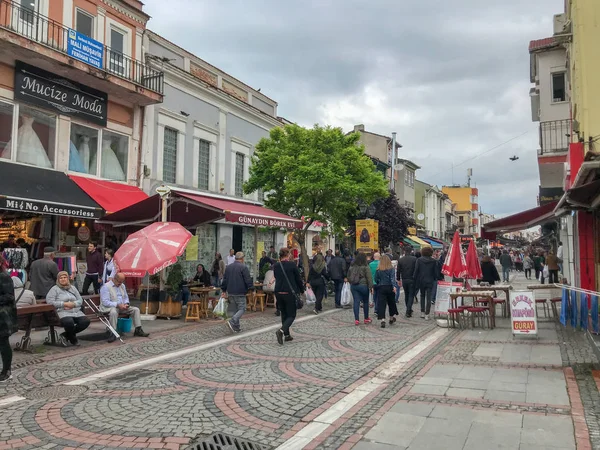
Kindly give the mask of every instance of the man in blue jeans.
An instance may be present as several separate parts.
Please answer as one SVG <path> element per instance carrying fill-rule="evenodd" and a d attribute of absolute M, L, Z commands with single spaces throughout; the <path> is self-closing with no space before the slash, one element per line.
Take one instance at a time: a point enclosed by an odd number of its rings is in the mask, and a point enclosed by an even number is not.
<path fill-rule="evenodd" d="M 234 263 L 227 266 L 224 275 L 221 287 L 224 297 L 228 299 L 228 315 L 233 316 L 226 323 L 232 332 L 237 333 L 241 331 L 240 320 L 246 309 L 246 293 L 254 286 L 248 268 L 244 262 L 244 253 L 236 252 Z"/>
<path fill-rule="evenodd" d="M 503 278 L 503 282 L 508 283 L 509 283 L 509 275 L 512 265 L 512 259 L 507 250 L 506 251 L 505 249 L 500 257 L 500 263 L 502 267 Z"/>
<path fill-rule="evenodd" d="M 330 261 L 328 267 L 329 274 L 331 279 L 334 283 L 335 289 L 335 308 L 341 308 L 341 292 L 346 275 L 347 271 L 346 260 L 342 258 L 340 250 L 336 250 L 335 255 Z"/>

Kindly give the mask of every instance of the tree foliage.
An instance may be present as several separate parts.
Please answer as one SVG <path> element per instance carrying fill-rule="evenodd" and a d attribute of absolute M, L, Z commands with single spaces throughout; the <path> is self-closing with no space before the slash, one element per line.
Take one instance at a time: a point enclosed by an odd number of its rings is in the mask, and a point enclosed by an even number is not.
<path fill-rule="evenodd" d="M 306 255 L 305 239 L 307 230 L 314 221 L 324 222 L 333 233 L 346 226 L 348 216 L 357 212 L 357 200 L 369 203 L 388 195 L 387 184 L 383 177 L 375 168 L 369 157 L 364 154 L 364 147 L 358 143 L 360 135 L 356 133 L 345 135 L 340 128 L 314 126 L 311 130 L 297 125 L 286 125 L 285 127 L 272 129 L 269 138 L 263 138 L 256 146 L 250 169 L 250 177 L 244 186 L 244 191 L 248 194 L 261 189 L 268 194 L 265 202 L 266 206 L 276 211 L 298 218 L 304 217 L 306 221 L 304 228 L 295 234 L 304 254 Z"/>
<path fill-rule="evenodd" d="M 374 209 L 374 213 L 368 217 L 369 218 L 379 221 L 379 243 L 382 247 L 386 247 L 391 243 L 398 244 L 408 232 L 407 228 L 414 224 L 405 207 L 401 206 L 394 191 L 390 189 L 388 197 L 375 200 L 372 205 Z M 367 216 L 359 214 L 349 217 L 349 226 L 346 232 L 355 237 L 355 219 L 365 219 Z"/>

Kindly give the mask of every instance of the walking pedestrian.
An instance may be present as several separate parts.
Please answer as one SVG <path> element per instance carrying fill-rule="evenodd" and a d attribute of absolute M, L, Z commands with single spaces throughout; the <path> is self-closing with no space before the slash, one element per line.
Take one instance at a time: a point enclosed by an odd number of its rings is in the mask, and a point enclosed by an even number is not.
<path fill-rule="evenodd" d="M 503 277 L 503 282 L 508 283 L 509 283 L 509 276 L 512 265 L 512 259 L 508 252 L 509 251 L 504 250 L 503 253 L 500 258 L 500 263 L 502 267 Z"/>
<path fill-rule="evenodd" d="M 395 300 L 395 294 L 396 290 L 395 286 L 395 276 L 393 267 L 389 256 L 384 255 L 381 259 L 375 274 L 375 281 L 379 291 L 379 296 L 377 312 L 378 319 L 381 323 L 381 328 L 385 328 L 385 317 L 386 307 L 387 305 L 389 316 L 389 324 L 391 325 L 395 322 L 398 312 Z"/>
<path fill-rule="evenodd" d="M 223 278 L 226 267 L 226 265 L 222 258 L 221 254 L 218 252 L 215 253 L 215 258 L 212 263 L 211 270 L 211 279 L 213 287 L 219 287 Z"/>
<path fill-rule="evenodd" d="M 290 333 L 290 328 L 296 318 L 297 310 L 297 296 L 305 291 L 304 284 L 301 278 L 299 269 L 295 261 L 290 260 L 290 252 L 288 248 L 282 248 L 279 253 L 279 263 L 274 265 L 274 273 L 276 281 L 275 288 L 276 301 L 281 314 L 282 328 L 276 331 L 277 342 L 281 345 L 285 342 L 294 340 Z"/>
<path fill-rule="evenodd" d="M 331 279 L 334 283 L 335 295 L 335 308 L 341 308 L 341 292 L 346 275 L 347 267 L 345 259 L 341 256 L 341 252 L 339 250 L 335 250 L 335 256 L 331 260 L 328 267 L 329 274 Z"/>
<path fill-rule="evenodd" d="M 523 260 L 523 266 L 526 279 L 531 279 L 531 272 L 534 265 L 534 263 L 530 255 L 526 254 Z"/>
<path fill-rule="evenodd" d="M 424 247 L 421 251 L 422 256 L 418 258 L 415 266 L 414 279 L 417 287 L 420 291 L 421 317 L 428 321 L 430 312 L 432 300 L 432 289 L 437 276 L 436 260 L 432 259 L 433 251 L 432 247 Z"/>
<path fill-rule="evenodd" d="M 0 254 L 0 353 L 2 361 L 2 372 L 0 372 L 0 382 L 6 382 L 12 378 L 11 372 L 12 358 L 12 349 L 9 342 L 9 337 L 14 333 L 18 331 L 17 312 L 15 299 L 13 282 L 9 274 L 6 272 L 7 264 L 4 258 Z"/>
<path fill-rule="evenodd" d="M 234 254 L 235 261 L 227 266 L 223 278 L 221 288 L 223 296 L 229 300 L 228 315 L 233 316 L 226 323 L 232 332 L 237 333 L 241 331 L 240 320 L 246 310 L 246 294 L 253 286 L 252 279 L 248 268 L 244 262 L 244 252 L 238 252 Z"/>
<path fill-rule="evenodd" d="M 414 272 L 417 259 L 412 253 L 412 248 L 406 247 L 404 251 L 404 256 L 399 259 L 397 269 L 397 279 L 401 280 L 402 286 L 404 290 L 406 311 L 405 315 L 408 318 L 412 317 L 412 307 L 414 302 L 415 292 Z"/>
<path fill-rule="evenodd" d="M 373 305 L 369 305 L 374 307 L 374 311 L 377 312 L 378 310 L 378 288 L 375 279 L 376 272 L 380 263 L 381 255 L 378 251 L 373 254 L 373 261 L 370 262 L 369 265 L 373 280 Z"/>
<path fill-rule="evenodd" d="M 559 241 L 556 255 L 558 259 L 558 263 L 560 272 L 561 274 L 564 273 L 563 270 L 563 245 L 562 241 Z"/>
<path fill-rule="evenodd" d="M 539 251 L 533 259 L 536 279 L 539 280 L 543 279 L 543 270 L 545 263 L 545 259 L 543 255 L 543 251 Z"/>
<path fill-rule="evenodd" d="M 351 286 L 351 290 L 353 297 L 353 308 L 355 320 L 355 325 L 359 325 L 360 306 L 362 301 L 364 315 L 364 323 L 369 325 L 372 321 L 369 317 L 369 294 L 373 289 L 373 277 L 367 262 L 365 253 L 358 253 L 355 258 L 350 267 L 347 278 Z"/>
<path fill-rule="evenodd" d="M 550 251 L 546 259 L 546 263 L 548 268 L 549 277 L 548 284 L 558 283 L 559 262 L 558 257 L 553 253 L 555 252 Z"/>
<path fill-rule="evenodd" d="M 501 281 L 496 267 L 492 260 L 489 256 L 484 256 L 481 263 L 482 278 L 481 281 L 486 282 L 490 285 L 495 285 L 496 281 Z"/>
<path fill-rule="evenodd" d="M 87 267 L 83 284 L 82 295 L 87 295 L 91 284 L 93 284 L 94 293 L 98 295 L 102 281 L 102 275 L 104 271 L 104 258 L 95 241 L 88 244 L 88 252 L 86 259 Z"/>
<path fill-rule="evenodd" d="M 325 259 L 320 253 L 314 256 L 312 267 L 309 270 L 307 287 L 312 289 L 316 299 L 314 310 L 313 309 L 314 314 L 319 314 L 322 310 L 322 303 L 326 288 L 326 279 L 327 273 Z"/>
<path fill-rule="evenodd" d="M 59 271 L 57 264 L 54 262 L 55 250 L 53 247 L 46 247 L 44 250 L 44 258 L 33 261 L 30 268 L 30 272 L 31 290 L 34 292 L 36 299 L 44 299 L 49 291 L 56 283 L 57 276 Z"/>

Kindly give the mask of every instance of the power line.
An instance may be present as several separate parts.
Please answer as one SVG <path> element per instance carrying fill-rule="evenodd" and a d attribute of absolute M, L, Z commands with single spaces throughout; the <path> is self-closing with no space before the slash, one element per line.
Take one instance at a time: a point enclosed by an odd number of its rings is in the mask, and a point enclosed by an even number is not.
<path fill-rule="evenodd" d="M 452 164 L 452 168 L 457 167 L 462 165 L 473 160 L 482 156 L 507 144 L 531 132 L 533 130 L 529 130 L 522 133 L 487 150 L 457 164 Z M 443 170 L 430 177 L 432 178 L 442 173 L 446 171 L 444 170 Z"/>

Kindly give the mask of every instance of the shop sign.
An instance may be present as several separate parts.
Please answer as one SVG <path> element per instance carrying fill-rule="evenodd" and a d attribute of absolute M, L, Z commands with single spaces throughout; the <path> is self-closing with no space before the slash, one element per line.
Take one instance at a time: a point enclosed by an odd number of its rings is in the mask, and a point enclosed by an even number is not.
<path fill-rule="evenodd" d="M 107 94 L 69 80 L 60 77 L 54 74 L 16 60 L 15 69 L 14 97 L 17 100 L 52 110 L 58 113 L 75 117 L 103 126 L 107 125 L 107 108 L 108 98 Z"/>
<path fill-rule="evenodd" d="M 447 315 L 450 308 L 450 294 L 459 292 L 462 287 L 462 283 L 454 282 L 439 281 L 436 294 L 435 311 L 435 315 Z M 457 306 L 461 306 L 462 302 L 461 298 L 457 298 Z"/>
<path fill-rule="evenodd" d="M 539 187 L 539 202 L 540 206 L 541 206 L 558 201 L 563 197 L 564 191 L 561 187 Z"/>
<path fill-rule="evenodd" d="M 303 227 L 302 221 L 295 221 L 291 220 L 252 216 L 227 212 L 226 215 L 226 221 L 248 225 L 264 227 L 271 227 L 291 229 L 299 228 L 298 229 Z"/>
<path fill-rule="evenodd" d="M 379 251 L 378 238 L 378 229 L 379 225 L 377 220 L 370 219 L 364 220 L 356 220 L 355 224 L 356 244 L 356 249 L 361 252 Z"/>
<path fill-rule="evenodd" d="M 86 63 L 99 69 L 103 69 L 104 44 L 72 29 L 68 29 L 68 33 L 67 54 L 72 57 Z"/>
<path fill-rule="evenodd" d="M 100 218 L 101 214 L 101 210 L 93 208 L 89 208 L 58 204 L 41 201 L 29 200 L 7 197 L 0 197 L 0 209 L 12 210 L 17 211 L 36 214 L 43 214 L 83 218 L 96 219 Z"/>
<path fill-rule="evenodd" d="M 87 242 L 90 238 L 91 233 L 89 227 L 85 226 L 82 226 L 78 228 L 77 232 L 77 236 L 79 240 L 83 242 Z"/>
<path fill-rule="evenodd" d="M 515 335 L 537 335 L 537 322 L 534 291 L 511 291 L 510 296 L 510 305 L 512 329 L 512 333 Z"/>

